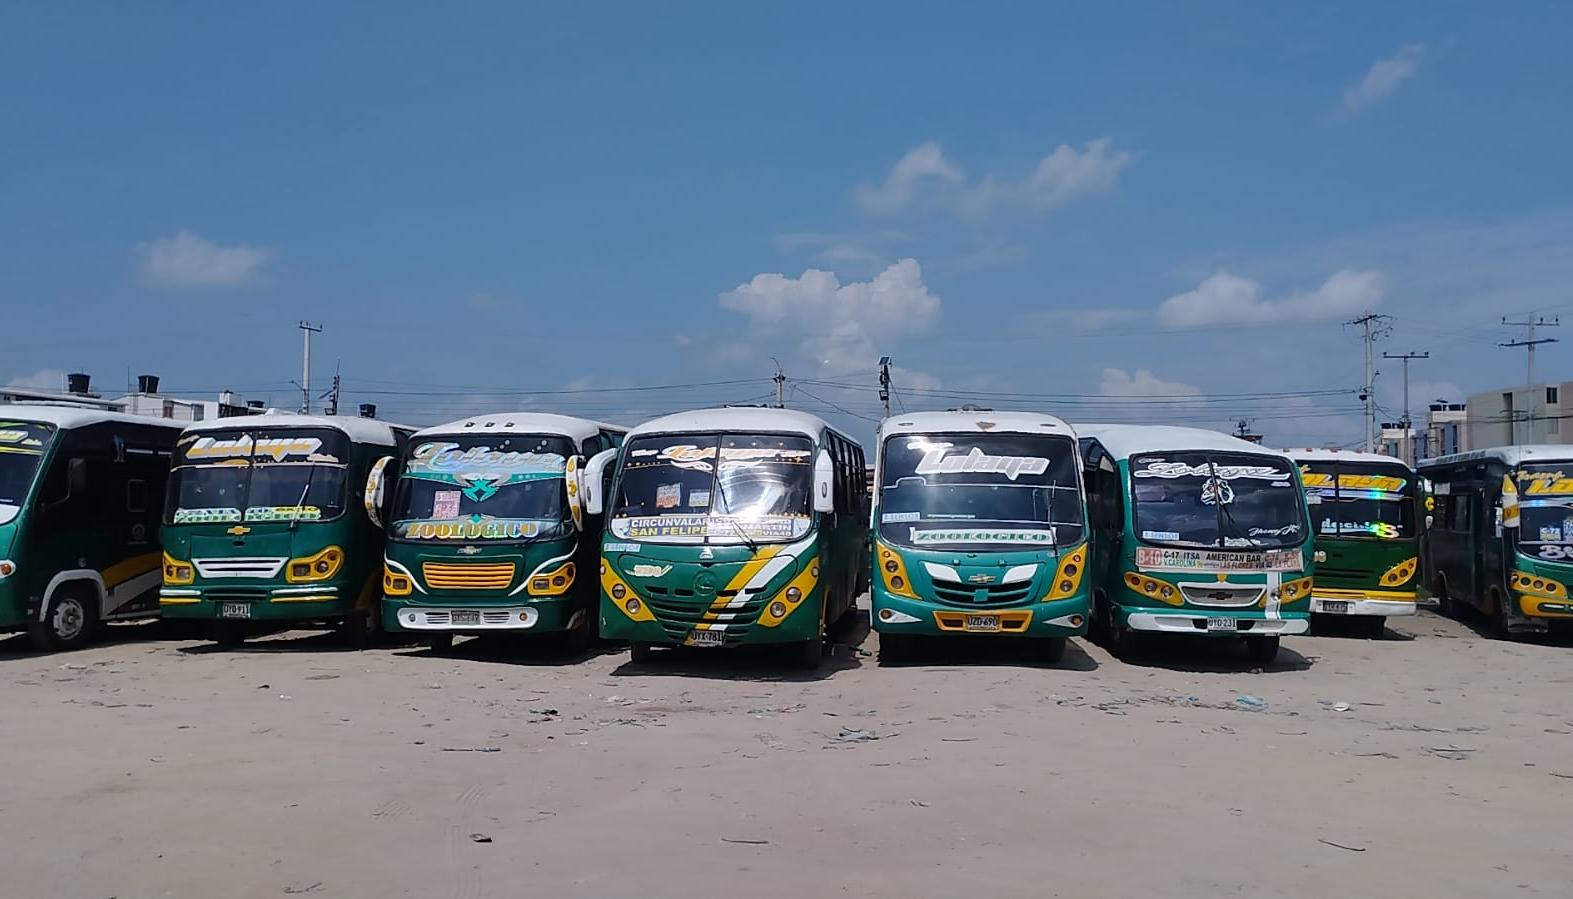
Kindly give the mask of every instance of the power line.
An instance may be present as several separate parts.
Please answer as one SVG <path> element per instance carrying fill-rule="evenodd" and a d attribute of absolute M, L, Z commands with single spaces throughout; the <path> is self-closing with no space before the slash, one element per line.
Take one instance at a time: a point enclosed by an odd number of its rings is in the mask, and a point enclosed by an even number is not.
<path fill-rule="evenodd" d="M 1386 335 L 1390 330 L 1389 323 L 1391 316 L 1368 312 L 1345 324 L 1361 326 L 1363 330 L 1364 356 L 1364 377 L 1361 398 L 1365 406 L 1365 451 L 1370 452 L 1374 449 L 1375 432 L 1373 346 L 1374 340 Z"/>

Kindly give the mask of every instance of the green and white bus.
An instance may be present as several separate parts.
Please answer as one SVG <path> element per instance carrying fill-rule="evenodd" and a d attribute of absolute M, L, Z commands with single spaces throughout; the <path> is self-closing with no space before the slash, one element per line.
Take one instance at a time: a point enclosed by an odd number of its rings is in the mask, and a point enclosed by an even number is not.
<path fill-rule="evenodd" d="M 1056 663 L 1063 654 L 1067 637 L 1087 632 L 1091 581 L 1085 575 L 1088 553 L 1085 506 L 1075 432 L 1059 418 L 1034 412 L 963 411 L 909 413 L 885 419 L 878 432 L 873 516 L 875 576 L 871 580 L 871 622 L 878 634 L 882 659 L 906 657 L 918 637 L 984 633 L 1034 639 L 1046 660 Z"/>
<path fill-rule="evenodd" d="M 603 637 L 630 641 L 635 662 L 649 660 L 654 646 L 733 647 L 754 644 L 793 644 L 800 664 L 813 668 L 820 664 L 826 627 L 852 610 L 867 567 L 867 510 L 863 452 L 858 443 L 813 415 L 786 409 L 732 407 L 685 412 L 656 419 L 633 428 L 619 454 L 609 490 L 603 490 L 609 455 L 592 460 L 585 476 L 587 510 L 596 515 L 605 504 L 608 523 L 602 544 L 600 630 Z"/>
<path fill-rule="evenodd" d="M 238 643 L 254 625 L 325 624 L 337 627 L 350 645 L 363 646 L 380 627 L 383 533 L 365 513 L 363 487 L 374 464 L 388 454 L 398 454 L 412 430 L 369 418 L 312 416 L 272 412 L 264 415 L 216 420 L 188 426 L 178 442 L 165 508 L 162 608 L 166 617 L 209 620 L 219 643 Z"/>
<path fill-rule="evenodd" d="M 0 632 L 26 630 L 38 649 L 75 649 L 90 641 L 101 623 L 151 617 L 158 615 L 160 503 L 181 425 L 154 419 L 64 406 L 0 405 Z"/>
<path fill-rule="evenodd" d="M 1222 433 L 1194 428 L 1126 425 L 1078 425 L 1093 533 L 1094 630 L 1117 654 L 1129 653 L 1144 634 L 1190 634 L 1245 639 L 1252 660 L 1264 663 L 1276 658 L 1281 636 L 1308 631 L 1313 555 L 1308 508 L 1295 463 L 1287 455 Z"/>
<path fill-rule="evenodd" d="M 1299 466 L 1312 520 L 1316 573 L 1310 608 L 1313 616 L 1357 616 L 1371 636 L 1382 636 L 1387 616 L 1412 616 L 1417 610 L 1422 525 L 1420 484 L 1416 473 L 1402 460 L 1378 454 L 1344 450 L 1304 449 L 1287 451 Z"/>
<path fill-rule="evenodd" d="M 382 586 L 384 624 L 387 630 L 424 634 L 439 651 L 450 647 L 455 635 L 550 633 L 564 635 L 573 648 L 583 649 L 595 633 L 599 585 L 592 573 L 598 568 L 602 517 L 583 514 L 579 480 L 585 459 L 620 446 L 625 428 L 562 415 L 527 412 L 481 415 L 418 431 L 411 439 L 395 483 L 373 481 L 368 487 L 374 509 L 379 491 L 392 491 Z"/>
<path fill-rule="evenodd" d="M 1500 636 L 1537 634 L 1573 621 L 1573 447 L 1557 445 L 1526 445 L 1470 451 L 1422 461 L 1418 471 L 1430 481 L 1435 504 L 1433 525 L 1427 530 L 1426 579 L 1444 614 L 1456 615 L 1466 607 L 1489 616 Z"/>

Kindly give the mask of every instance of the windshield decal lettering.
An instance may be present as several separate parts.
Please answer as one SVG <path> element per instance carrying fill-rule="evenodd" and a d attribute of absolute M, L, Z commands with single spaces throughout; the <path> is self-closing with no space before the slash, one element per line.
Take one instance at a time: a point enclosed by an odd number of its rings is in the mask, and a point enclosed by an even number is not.
<path fill-rule="evenodd" d="M 1226 481 L 1245 479 L 1269 480 L 1276 483 L 1289 481 L 1291 474 L 1287 469 L 1269 465 L 1252 465 L 1228 464 L 1215 466 L 1205 462 L 1193 465 L 1183 462 L 1150 461 L 1133 473 L 1133 477 L 1173 479 L 1187 477 L 1206 477 L 1215 476 Z"/>
<path fill-rule="evenodd" d="M 1300 533 L 1301 526 L 1297 523 L 1270 528 L 1266 527 L 1252 527 L 1248 529 L 1248 536 L 1252 537 L 1275 536 L 1280 537 L 1294 535 Z"/>
<path fill-rule="evenodd" d="M 655 505 L 657 509 L 666 509 L 677 508 L 681 505 L 682 487 L 681 482 L 676 484 L 660 485 L 656 488 Z"/>
<path fill-rule="evenodd" d="M 668 464 L 680 468 L 704 472 L 712 472 L 718 451 L 716 446 L 701 447 L 691 444 L 679 444 L 658 449 L 635 449 L 630 454 L 630 460 L 651 461 Z M 719 449 L 720 460 L 724 463 L 746 466 L 762 462 L 797 464 L 806 464 L 811 451 L 766 447 L 760 448 L 728 447 Z"/>
<path fill-rule="evenodd" d="M 177 509 L 172 517 L 175 524 L 233 523 L 244 521 L 252 522 L 318 521 L 322 519 L 322 510 L 317 506 L 306 505 L 300 506 L 251 507 L 243 512 L 237 508 Z"/>
<path fill-rule="evenodd" d="M 542 522 L 534 520 L 494 518 L 472 514 L 467 520 L 419 520 L 400 522 L 395 525 L 395 535 L 402 538 L 420 540 L 515 540 L 534 539 L 540 532 Z"/>
<path fill-rule="evenodd" d="M 613 529 L 617 536 L 633 540 L 713 538 L 759 540 L 782 540 L 795 539 L 808 531 L 809 519 L 805 516 L 775 515 L 746 519 L 724 516 L 701 515 L 664 515 L 631 517 L 614 521 Z"/>
<path fill-rule="evenodd" d="M 1001 474 L 1013 482 L 1022 474 L 1040 475 L 1048 471 L 1050 460 L 1040 457 L 990 455 L 974 445 L 966 454 L 946 456 L 946 450 L 955 447 L 953 443 L 928 443 L 924 454 L 913 470 L 918 475 L 980 473 Z"/>
<path fill-rule="evenodd" d="M 322 446 L 321 438 L 288 435 L 255 437 L 244 435 L 233 439 L 222 439 L 211 437 L 198 437 L 185 451 L 186 460 L 192 461 L 262 458 L 270 458 L 276 462 L 282 462 L 295 456 L 305 460 L 335 463 L 340 461 L 337 457 L 318 453 Z"/>
<path fill-rule="evenodd" d="M 927 529 L 911 528 L 910 542 L 916 546 L 946 544 L 982 544 L 1005 543 L 1051 546 L 1056 543 L 1054 529 L 986 528 L 941 528 Z"/>
<path fill-rule="evenodd" d="M 1232 552 L 1211 550 L 1150 547 L 1138 547 L 1136 560 L 1138 569 L 1149 571 L 1205 572 L 1279 572 L 1298 571 L 1303 568 L 1301 553 L 1297 550 L 1282 550 L 1254 553 Z"/>
<path fill-rule="evenodd" d="M 1561 471 L 1527 472 L 1520 471 L 1519 481 L 1524 485 L 1522 495 L 1527 497 L 1544 496 L 1562 496 L 1573 495 L 1573 478 L 1568 478 Z"/>

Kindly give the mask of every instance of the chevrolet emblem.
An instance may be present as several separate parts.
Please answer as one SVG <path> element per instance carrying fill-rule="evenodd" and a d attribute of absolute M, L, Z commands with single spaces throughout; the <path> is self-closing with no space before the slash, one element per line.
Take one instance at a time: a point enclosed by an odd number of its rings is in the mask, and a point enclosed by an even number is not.
<path fill-rule="evenodd" d="M 251 529 L 248 527 L 241 525 L 237 525 L 227 530 L 227 533 L 234 536 L 242 536 L 249 533 Z"/>
<path fill-rule="evenodd" d="M 996 577 L 992 575 L 980 573 L 971 576 L 968 580 L 972 583 L 981 585 L 995 583 Z"/>
<path fill-rule="evenodd" d="M 459 553 L 468 556 L 477 554 L 481 552 L 481 548 L 478 546 L 463 546 L 456 551 Z"/>

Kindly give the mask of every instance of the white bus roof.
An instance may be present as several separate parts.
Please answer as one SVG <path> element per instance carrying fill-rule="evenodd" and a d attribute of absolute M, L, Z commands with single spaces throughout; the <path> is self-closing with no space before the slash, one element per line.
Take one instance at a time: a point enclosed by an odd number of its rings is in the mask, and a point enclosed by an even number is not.
<path fill-rule="evenodd" d="M 1540 462 L 1573 462 L 1573 446 L 1566 445 L 1542 444 L 1488 448 L 1463 452 L 1422 460 L 1419 464 L 1423 468 L 1475 461 L 1497 460 L 1511 466 Z"/>
<path fill-rule="evenodd" d="M 1374 464 L 1394 464 L 1408 466 L 1402 459 L 1382 454 L 1353 450 L 1316 448 L 1295 449 L 1291 448 L 1283 450 L 1294 459 L 1301 462 L 1348 462 Z"/>
<path fill-rule="evenodd" d="M 1076 434 L 1068 423 L 1056 416 L 1040 413 L 1013 411 L 1002 412 L 980 411 L 925 411 L 887 417 L 879 426 L 881 436 L 901 434 L 950 433 L 1024 433 L 1062 435 L 1074 439 Z"/>
<path fill-rule="evenodd" d="M 558 414 L 534 412 L 500 412 L 486 415 L 475 416 L 419 430 L 414 436 L 420 438 L 439 436 L 461 435 L 475 432 L 527 435 L 559 435 L 582 441 L 603 432 L 624 433 L 627 429 L 622 426 Z"/>
<path fill-rule="evenodd" d="M 781 432 L 805 435 L 817 440 L 825 429 L 842 433 L 817 416 L 797 410 L 762 407 L 723 407 L 680 412 L 656 418 L 638 425 L 626 434 L 630 438 L 651 434 L 670 433 L 682 434 L 689 433 L 723 432 L 742 433 L 763 432 L 772 433 Z"/>
<path fill-rule="evenodd" d="M 0 404 L 0 420 L 11 420 L 50 424 L 63 429 L 67 429 L 108 422 L 148 425 L 178 430 L 186 426 L 186 422 L 113 412 L 87 407 L 24 404 Z"/>
<path fill-rule="evenodd" d="M 1096 438 L 1110 454 L 1119 459 L 1128 459 L 1135 455 L 1152 452 L 1223 451 L 1289 458 L 1285 453 L 1220 432 L 1206 429 L 1186 427 L 1113 424 L 1079 424 L 1074 427 L 1080 437 Z"/>
<path fill-rule="evenodd" d="M 393 446 L 397 444 L 394 428 L 399 426 L 375 419 L 351 416 L 316 416 L 269 410 L 266 414 L 220 418 L 191 424 L 185 429 L 186 433 L 198 433 L 222 430 L 241 430 L 304 428 L 316 427 L 338 429 L 357 442 L 378 445 Z"/>

